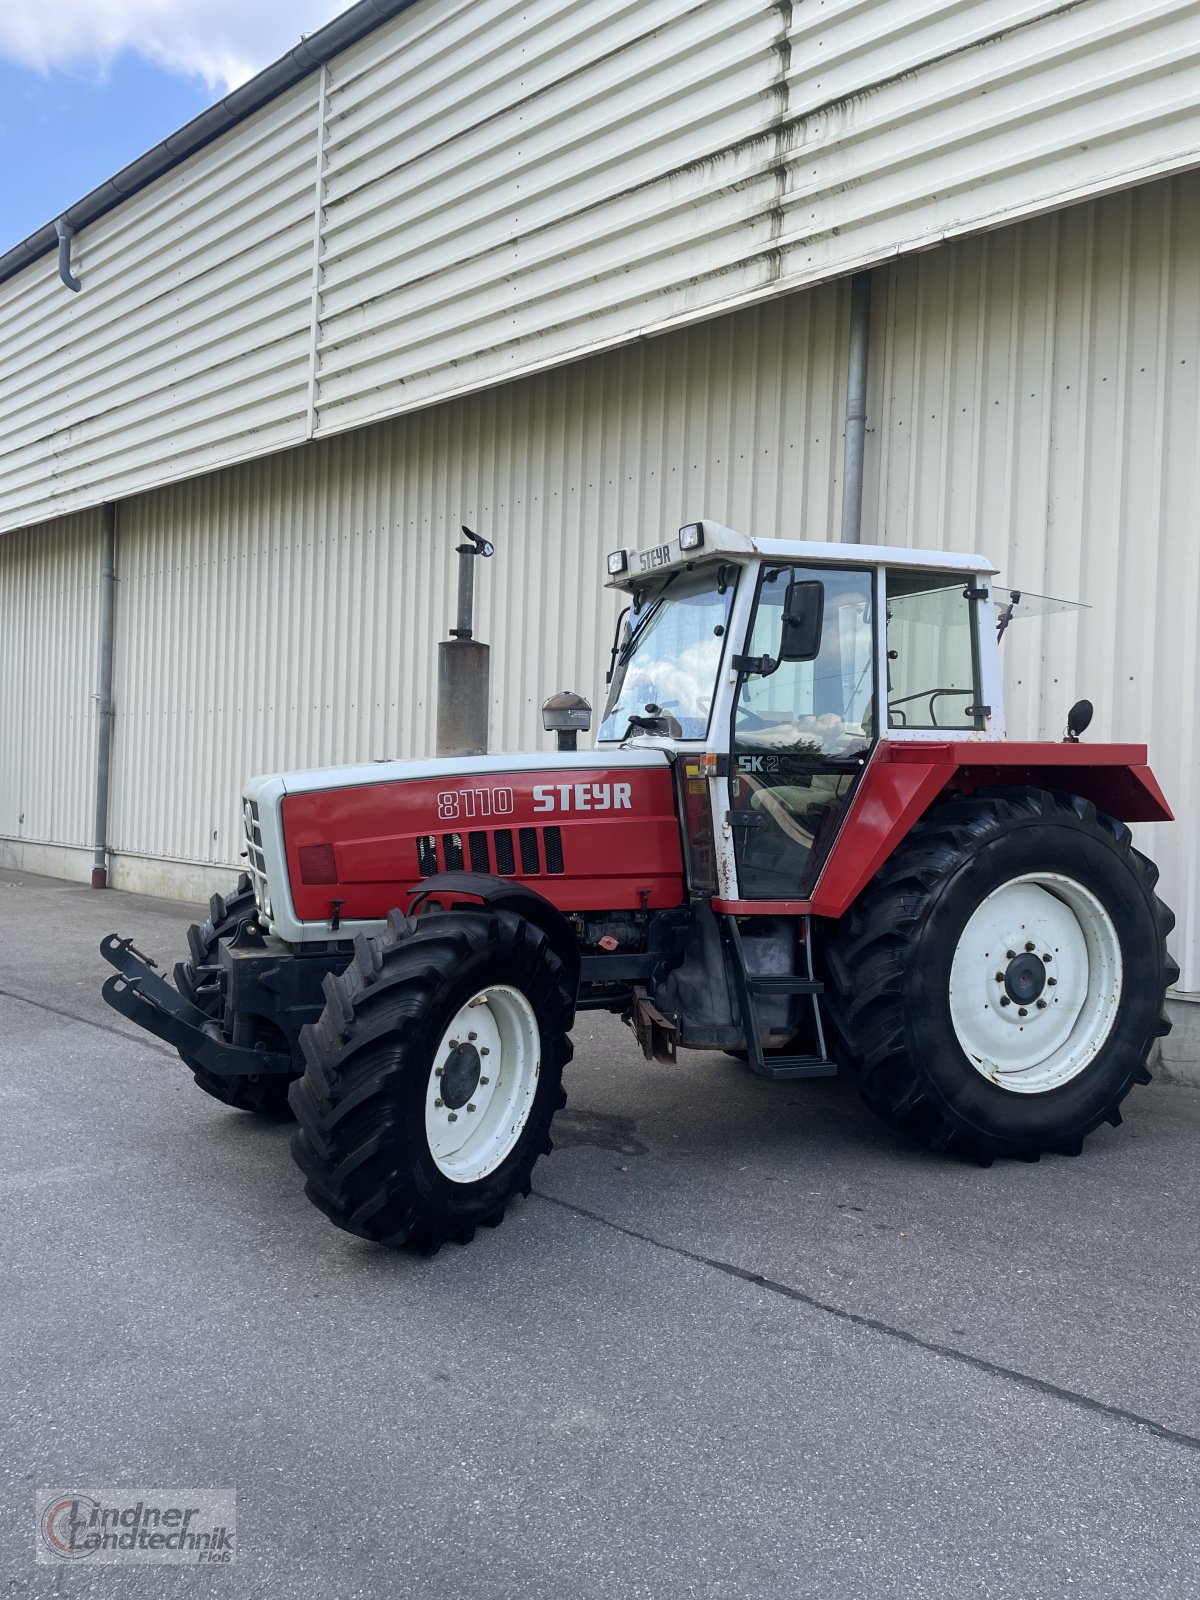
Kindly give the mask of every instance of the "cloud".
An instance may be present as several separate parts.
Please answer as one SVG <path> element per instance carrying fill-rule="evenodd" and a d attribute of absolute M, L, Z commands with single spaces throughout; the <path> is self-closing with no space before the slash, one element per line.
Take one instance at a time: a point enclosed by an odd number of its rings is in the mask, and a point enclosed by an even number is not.
<path fill-rule="evenodd" d="M 302 33 L 311 33 L 347 8 L 350 0 L 0 0 L 0 58 L 44 73 L 53 69 L 102 70 L 122 51 L 131 50 L 170 73 L 202 79 L 215 96 L 237 86 L 294 45 Z"/>

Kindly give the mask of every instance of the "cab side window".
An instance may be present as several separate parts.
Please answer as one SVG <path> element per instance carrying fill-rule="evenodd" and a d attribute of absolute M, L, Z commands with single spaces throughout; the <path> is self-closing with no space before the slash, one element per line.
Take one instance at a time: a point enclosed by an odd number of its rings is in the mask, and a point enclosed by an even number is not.
<path fill-rule="evenodd" d="M 886 573 L 887 606 L 888 726 L 894 728 L 973 729 L 979 725 L 973 709 L 979 702 L 972 604 L 966 593 L 970 581 L 952 575 L 890 568 Z"/>

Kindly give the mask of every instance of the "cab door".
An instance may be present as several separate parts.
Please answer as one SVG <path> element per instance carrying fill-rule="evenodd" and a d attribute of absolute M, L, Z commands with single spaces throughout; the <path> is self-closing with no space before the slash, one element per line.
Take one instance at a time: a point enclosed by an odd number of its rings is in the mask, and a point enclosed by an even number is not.
<path fill-rule="evenodd" d="M 741 900 L 796 900 L 809 895 L 876 738 L 874 643 L 875 577 L 872 569 L 787 566 L 766 568 L 762 571 L 745 652 L 734 660 L 738 671 L 731 731 L 730 817 Z M 821 619 L 815 651 L 809 659 L 784 660 L 785 602 L 799 591 L 793 585 L 818 585 Z"/>

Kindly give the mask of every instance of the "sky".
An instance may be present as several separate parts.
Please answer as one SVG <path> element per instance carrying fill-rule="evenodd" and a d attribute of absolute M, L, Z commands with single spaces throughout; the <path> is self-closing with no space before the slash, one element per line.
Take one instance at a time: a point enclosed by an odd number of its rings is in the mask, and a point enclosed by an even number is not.
<path fill-rule="evenodd" d="M 149 148 L 349 6 L 349 0 L 0 0 L 0 253 L 32 233 Z"/>

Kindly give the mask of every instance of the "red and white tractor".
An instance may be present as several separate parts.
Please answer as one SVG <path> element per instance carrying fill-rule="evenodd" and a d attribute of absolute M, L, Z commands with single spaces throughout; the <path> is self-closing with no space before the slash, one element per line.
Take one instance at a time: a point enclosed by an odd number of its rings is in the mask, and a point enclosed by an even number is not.
<path fill-rule="evenodd" d="M 1165 946 L 1174 917 L 1155 895 L 1156 868 L 1134 848 L 1128 823 L 1171 820 L 1142 745 L 1080 745 L 1088 704 L 1076 705 L 1063 743 L 1006 741 L 991 565 L 976 555 L 748 538 L 708 521 L 686 525 L 671 543 L 609 555 L 608 582 L 628 599 L 613 650 L 607 703 L 593 750 L 390 762 L 256 778 L 243 794 L 248 872 L 190 936 L 172 988 L 127 940 L 106 939 L 108 1003 L 177 1047 L 202 1089 L 235 1108 L 297 1116 L 293 1147 L 311 1198 L 340 1228 L 383 1244 L 431 1249 L 499 1220 L 550 1145 L 577 1010 L 621 1013 L 649 1057 L 674 1063 L 683 1050 L 726 1051 L 771 1080 L 854 1072 L 869 1108 L 936 1149 L 981 1160 L 1077 1152 L 1099 1122 L 1114 1123 L 1166 1023 L 1163 995 L 1178 974 Z"/>

